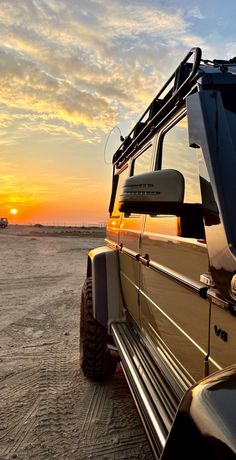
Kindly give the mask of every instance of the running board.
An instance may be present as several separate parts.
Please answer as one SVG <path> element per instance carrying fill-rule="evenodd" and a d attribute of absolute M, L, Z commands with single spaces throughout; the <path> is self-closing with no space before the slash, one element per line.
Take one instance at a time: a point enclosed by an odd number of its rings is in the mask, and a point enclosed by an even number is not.
<path fill-rule="evenodd" d="M 111 323 L 111 329 L 121 360 L 123 369 L 140 416 L 148 437 L 148 438 L 156 459 L 160 458 L 178 406 L 178 402 L 176 397 L 148 351 L 133 327 L 127 323 Z"/>

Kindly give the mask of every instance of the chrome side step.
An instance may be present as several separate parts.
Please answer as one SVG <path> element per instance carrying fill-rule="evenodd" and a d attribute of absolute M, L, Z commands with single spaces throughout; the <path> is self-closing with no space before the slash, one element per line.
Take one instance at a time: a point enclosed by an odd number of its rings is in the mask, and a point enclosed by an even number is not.
<path fill-rule="evenodd" d="M 133 327 L 127 323 L 111 323 L 111 329 L 121 360 L 123 369 L 146 432 L 155 457 L 159 458 L 163 449 L 175 415 L 178 406 L 178 402 L 176 396 L 167 383 L 163 375 L 142 343 L 141 343 L 138 335 Z"/>

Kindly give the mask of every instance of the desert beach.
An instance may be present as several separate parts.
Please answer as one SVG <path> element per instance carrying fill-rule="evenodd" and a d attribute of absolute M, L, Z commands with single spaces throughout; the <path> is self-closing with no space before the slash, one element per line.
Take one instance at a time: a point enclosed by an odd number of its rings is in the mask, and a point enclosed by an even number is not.
<path fill-rule="evenodd" d="M 40 460 L 61 459 L 151 459 L 152 455 L 142 426 L 120 366 L 118 368 L 114 377 L 103 383 L 95 383 L 87 380 L 82 374 L 79 364 L 79 316 L 80 292 L 85 277 L 87 252 L 91 248 L 103 245 L 104 228 L 65 228 L 26 226 L 10 226 L 0 232 L 1 261 L 0 294 L 0 459 L 35 459 Z"/>

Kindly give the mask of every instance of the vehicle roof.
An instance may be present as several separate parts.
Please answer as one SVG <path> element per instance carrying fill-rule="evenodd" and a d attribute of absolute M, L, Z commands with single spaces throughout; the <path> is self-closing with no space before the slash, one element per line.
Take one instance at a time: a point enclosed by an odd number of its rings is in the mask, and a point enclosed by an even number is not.
<path fill-rule="evenodd" d="M 184 104 L 186 96 L 196 88 L 196 84 L 203 82 L 208 83 L 207 74 L 214 78 L 216 83 L 236 83 L 234 79 L 236 76 L 236 58 L 229 60 L 202 60 L 202 52 L 200 48 L 192 48 L 179 65 L 149 105 L 143 114 L 129 134 L 124 140 L 121 137 L 122 143 L 113 156 L 113 164 L 119 169 L 130 157 L 134 155 L 147 140 L 152 137 L 165 117 L 175 108 L 177 102 L 179 107 Z M 189 62 L 190 57 L 194 62 Z"/>

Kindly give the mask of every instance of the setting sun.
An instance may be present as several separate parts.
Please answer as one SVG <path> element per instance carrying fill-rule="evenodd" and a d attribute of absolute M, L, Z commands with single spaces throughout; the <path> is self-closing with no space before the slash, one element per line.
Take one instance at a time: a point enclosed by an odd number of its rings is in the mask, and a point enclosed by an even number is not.
<path fill-rule="evenodd" d="M 15 208 L 14 208 L 10 210 L 10 213 L 14 215 L 16 215 L 18 212 L 19 211 Z"/>

